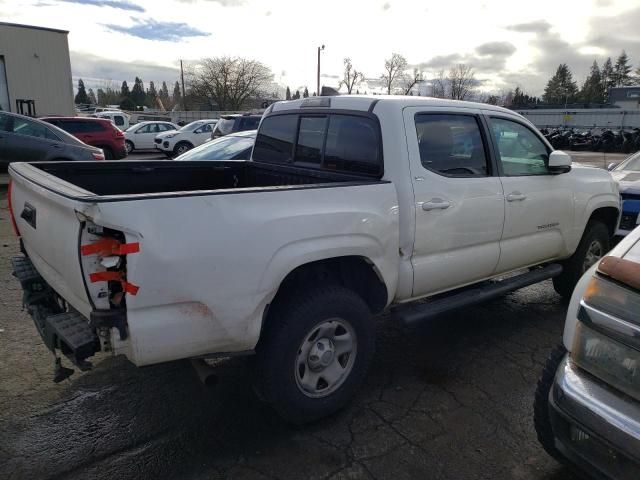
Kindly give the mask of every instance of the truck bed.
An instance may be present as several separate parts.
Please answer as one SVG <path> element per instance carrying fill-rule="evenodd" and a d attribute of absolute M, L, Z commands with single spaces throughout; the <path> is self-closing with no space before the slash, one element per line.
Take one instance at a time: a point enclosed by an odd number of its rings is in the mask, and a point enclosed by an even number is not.
<path fill-rule="evenodd" d="M 262 163 L 233 161 L 221 162 L 129 161 L 122 162 L 68 162 L 34 163 L 32 166 L 97 196 L 128 196 L 132 195 L 223 190 L 253 189 L 267 187 L 300 186 L 314 186 L 339 183 L 349 184 L 378 181 L 376 178 L 326 171 L 296 168 L 292 166 L 272 165 Z"/>

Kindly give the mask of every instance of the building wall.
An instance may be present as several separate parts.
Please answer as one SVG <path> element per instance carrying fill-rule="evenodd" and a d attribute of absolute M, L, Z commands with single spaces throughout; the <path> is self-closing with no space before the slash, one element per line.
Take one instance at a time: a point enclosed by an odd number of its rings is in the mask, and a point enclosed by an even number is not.
<path fill-rule="evenodd" d="M 0 23 L 0 56 L 4 57 L 9 95 L 9 111 L 16 112 L 16 99 L 29 99 L 35 101 L 36 112 L 38 116 L 55 114 L 64 115 L 74 115 L 73 90 L 67 32 L 11 25 Z"/>

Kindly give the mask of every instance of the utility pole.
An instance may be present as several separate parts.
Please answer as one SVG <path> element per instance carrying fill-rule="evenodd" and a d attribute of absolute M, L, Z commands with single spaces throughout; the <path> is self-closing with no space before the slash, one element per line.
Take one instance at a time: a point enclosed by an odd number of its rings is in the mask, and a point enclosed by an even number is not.
<path fill-rule="evenodd" d="M 184 77 L 183 66 L 183 62 L 184 61 L 180 60 L 181 79 L 182 89 L 182 95 L 183 111 L 186 111 L 186 103 L 185 90 Z"/>
<path fill-rule="evenodd" d="M 319 97 L 321 93 L 320 90 L 320 56 L 322 49 L 323 51 L 325 47 L 324 43 L 322 46 L 317 47 L 317 88 L 316 92 Z"/>

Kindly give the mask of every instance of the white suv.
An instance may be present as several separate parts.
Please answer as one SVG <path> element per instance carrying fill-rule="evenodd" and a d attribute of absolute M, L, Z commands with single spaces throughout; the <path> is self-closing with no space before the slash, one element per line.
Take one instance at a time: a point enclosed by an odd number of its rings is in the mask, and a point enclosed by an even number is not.
<path fill-rule="evenodd" d="M 206 119 L 192 122 L 186 125 L 177 131 L 164 132 L 157 135 L 154 140 L 155 147 L 165 153 L 168 157 L 172 157 L 180 155 L 191 149 L 204 143 L 210 139 L 211 133 L 218 120 L 216 119 Z"/>

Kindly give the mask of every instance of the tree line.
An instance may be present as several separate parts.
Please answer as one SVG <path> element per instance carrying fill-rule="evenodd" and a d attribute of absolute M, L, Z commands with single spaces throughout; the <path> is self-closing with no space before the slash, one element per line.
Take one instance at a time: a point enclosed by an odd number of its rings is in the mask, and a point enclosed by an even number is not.
<path fill-rule="evenodd" d="M 472 66 L 464 64 L 456 64 L 429 74 L 409 65 L 405 57 L 397 52 L 384 60 L 382 73 L 378 78 L 367 78 L 362 70 L 357 69 L 349 57 L 344 58 L 342 78 L 337 85 L 338 89 L 344 88 L 348 94 L 360 93 L 359 87 L 365 82 L 369 85 L 381 89 L 387 94 L 410 95 L 421 95 L 459 100 L 475 100 L 497 105 L 522 106 L 539 103 L 558 105 L 574 103 L 595 104 L 606 103 L 609 89 L 613 87 L 640 84 L 640 68 L 633 74 L 633 68 L 627 53 L 623 50 L 614 63 L 610 57 L 600 66 L 595 59 L 582 86 L 578 86 L 568 65 L 564 63 L 559 65 L 555 73 L 548 81 L 541 98 L 528 95 L 518 86 L 513 90 L 496 94 L 481 93 L 479 89 L 481 83 L 476 79 Z M 273 83 L 273 75 L 269 67 L 256 60 L 223 56 L 203 59 L 185 67 L 186 93 L 183 100 L 180 85 L 176 80 L 171 94 L 164 80 L 158 90 L 152 80 L 146 89 L 141 78 L 136 76 L 132 88 L 124 80 L 119 90 L 109 86 L 87 91 L 82 78 L 78 82 L 78 90 L 75 100 L 78 104 L 117 105 L 128 110 L 163 107 L 168 110 L 174 107 L 186 108 L 204 104 L 207 108 L 231 111 L 260 106 L 264 99 L 280 100 L 279 87 Z M 315 96 L 317 92 L 310 93 L 306 86 L 302 92 L 298 89 L 294 92 L 287 86 L 285 92 L 285 100 Z"/>
<path fill-rule="evenodd" d="M 84 104 L 104 106 L 109 105 L 118 105 L 121 109 L 130 111 L 141 110 L 145 107 L 156 109 L 163 109 L 170 110 L 175 106 L 180 106 L 182 102 L 182 96 L 179 83 L 176 81 L 173 87 L 173 91 L 170 95 L 167 84 L 164 80 L 158 90 L 154 82 L 150 80 L 148 88 L 145 89 L 144 84 L 141 78 L 135 77 L 133 88 L 129 88 L 127 81 L 122 82 L 120 89 L 109 86 L 98 88 L 95 92 L 91 87 L 87 90 L 82 79 L 78 79 L 78 84 L 77 93 L 74 100 L 76 104 Z"/>

